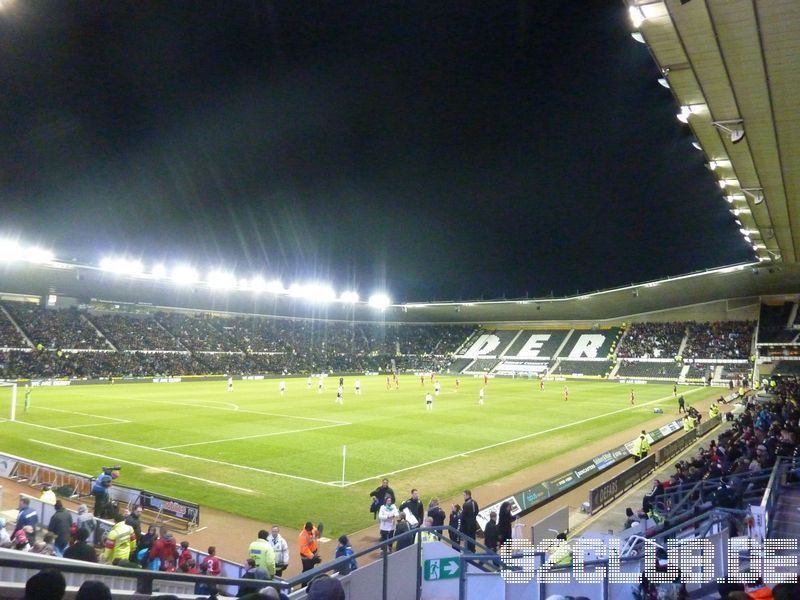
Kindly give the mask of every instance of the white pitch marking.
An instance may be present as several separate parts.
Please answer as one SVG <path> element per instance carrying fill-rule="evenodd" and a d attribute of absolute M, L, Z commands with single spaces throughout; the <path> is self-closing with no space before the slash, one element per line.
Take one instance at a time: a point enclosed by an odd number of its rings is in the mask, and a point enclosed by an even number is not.
<path fill-rule="evenodd" d="M 108 426 L 110 425 L 107 423 L 94 423 L 92 424 L 75 425 L 69 426 L 65 426 L 58 429 L 65 430 L 89 427 Z M 126 424 L 131 423 L 131 421 L 124 421 L 119 424 Z"/>
<path fill-rule="evenodd" d="M 182 444 L 159 447 L 157 449 L 161 450 L 196 446 L 235 441 L 282 435 L 296 433 L 301 433 L 311 431 L 343 426 L 343 425 L 334 424 L 308 428 L 275 432 L 260 434 L 255 434 L 230 438 Z"/>
<path fill-rule="evenodd" d="M 235 409 L 237 412 L 294 419 L 313 421 L 328 423 L 339 425 L 351 425 L 352 423 L 346 421 L 342 421 L 320 418 L 281 414 L 268 412 L 258 411 L 246 409 Z M 184 402 L 164 401 L 148 399 L 139 399 L 136 401 L 163 404 L 174 406 L 195 406 L 195 407 L 220 410 L 228 410 L 228 409 L 211 406 L 196 404 L 189 402 Z"/>
<path fill-rule="evenodd" d="M 103 441 L 128 447 L 136 448 L 140 450 L 148 450 L 194 460 L 227 466 L 244 470 L 250 471 L 312 483 L 332 487 L 328 483 L 305 477 L 294 475 L 223 461 L 165 450 L 117 440 L 95 436 L 27 422 L 15 421 L 13 423 L 47 430 L 60 432 L 66 434 L 87 438 L 97 441 Z"/>
<path fill-rule="evenodd" d="M 208 529 L 207 525 L 194 530 L 187 532 L 186 535 L 192 535 L 193 533 L 197 533 L 204 530 Z"/>
<path fill-rule="evenodd" d="M 29 438 L 28 441 L 51 447 L 100 458 L 118 463 L 128 464 L 161 472 L 167 473 L 171 475 L 182 477 L 226 488 L 241 491 L 248 493 L 255 493 L 255 491 L 250 489 L 231 485 L 216 481 L 185 474 L 168 469 L 150 466 L 124 459 L 86 451 Z"/>
<path fill-rule="evenodd" d="M 59 409 L 41 406 L 37 406 L 37 409 L 58 412 L 65 413 L 73 415 L 78 415 L 109 420 L 118 422 L 123 423 L 130 423 L 130 421 L 128 420 L 105 416 L 101 415 L 84 413 L 75 411 Z"/>
<path fill-rule="evenodd" d="M 415 465 L 351 482 L 346 483 L 344 487 L 355 485 L 368 481 L 377 479 L 379 480 L 388 476 L 449 460 L 460 457 L 466 457 L 471 454 L 485 450 L 520 441 L 588 422 L 623 412 L 634 410 L 642 407 L 674 398 L 670 395 L 634 406 L 627 406 L 624 408 L 558 426 L 545 430 L 539 431 L 496 443 L 469 450 L 465 452 L 461 452 Z M 706 388 L 699 388 L 697 389 L 688 391 L 683 395 L 687 395 L 697 391 L 701 391 Z"/>

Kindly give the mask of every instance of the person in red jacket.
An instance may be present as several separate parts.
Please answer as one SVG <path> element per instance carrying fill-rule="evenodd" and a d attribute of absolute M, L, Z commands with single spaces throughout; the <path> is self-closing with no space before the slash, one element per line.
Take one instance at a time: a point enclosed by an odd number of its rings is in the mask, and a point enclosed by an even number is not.
<path fill-rule="evenodd" d="M 160 570 L 174 572 L 176 569 L 177 545 L 173 536 L 165 527 L 161 527 L 160 532 L 160 536 L 153 544 L 147 559 L 151 562 L 157 558 L 160 560 Z"/>
<path fill-rule="evenodd" d="M 178 559 L 178 568 L 183 567 L 188 561 L 193 559 L 193 555 L 189 548 L 189 541 L 182 541 L 180 544 L 180 549 Z"/>

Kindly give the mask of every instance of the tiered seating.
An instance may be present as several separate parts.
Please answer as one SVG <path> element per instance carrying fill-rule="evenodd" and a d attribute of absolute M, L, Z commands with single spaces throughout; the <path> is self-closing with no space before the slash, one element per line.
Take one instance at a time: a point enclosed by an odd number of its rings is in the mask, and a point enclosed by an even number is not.
<path fill-rule="evenodd" d="M 526 359 L 531 357 L 524 353 L 520 355 L 524 348 L 529 346 L 532 340 L 536 340 L 536 345 L 535 356 L 545 359 L 555 357 L 555 354 L 569 332 L 563 329 L 561 330 L 539 330 L 523 331 L 505 353 L 504 357 L 509 359 L 520 358 Z"/>
<path fill-rule="evenodd" d="M 687 327 L 684 323 L 634 323 L 629 328 L 617 352 L 619 358 L 672 358 L 677 355 Z"/>
<path fill-rule="evenodd" d="M 489 359 L 481 358 L 483 359 L 478 359 L 469 367 L 469 371 L 474 372 L 478 372 L 491 371 L 500 361 L 497 359 Z"/>
<path fill-rule="evenodd" d="M 622 361 L 617 372 L 617 377 L 630 378 L 662 378 L 677 379 L 680 374 L 681 369 L 681 365 L 671 362 L 644 362 Z"/>
<path fill-rule="evenodd" d="M 755 323 L 747 321 L 727 321 L 725 322 L 705 323 L 699 324 L 691 322 L 687 324 L 688 334 L 687 343 L 683 353 L 684 357 L 727 359 L 747 359 L 751 353 L 752 339 Z"/>
<path fill-rule="evenodd" d="M 450 363 L 449 368 L 450 372 L 455 373 L 459 373 L 463 371 L 468 365 L 472 363 L 472 359 L 457 358 Z"/>
<path fill-rule="evenodd" d="M 74 309 L 60 310 L 51 310 L 15 303 L 5 303 L 5 307 L 36 346 L 37 344 L 50 349 L 106 349 L 110 347 L 83 318 L 80 312 Z"/>
<path fill-rule="evenodd" d="M 26 348 L 28 345 L 18 331 L 2 312 L 0 312 L 0 347 L 9 348 Z"/>
<path fill-rule="evenodd" d="M 94 314 L 90 319 L 93 324 L 104 333 L 104 334 L 118 350 L 177 350 L 181 349 L 175 337 L 158 324 L 155 318 L 147 316 L 139 317 L 115 314 Z"/>
<path fill-rule="evenodd" d="M 198 318 L 176 313 L 160 313 L 157 317 L 158 321 L 168 331 L 179 340 L 182 346 L 192 350 L 229 352 L 242 350 L 239 340 L 231 335 L 226 331 L 216 328 L 211 319 Z"/>
<path fill-rule="evenodd" d="M 607 360 L 597 361 L 592 361 L 586 360 L 582 361 L 574 360 L 560 360 L 556 372 L 565 375 L 606 376 L 611 369 L 611 362 Z"/>

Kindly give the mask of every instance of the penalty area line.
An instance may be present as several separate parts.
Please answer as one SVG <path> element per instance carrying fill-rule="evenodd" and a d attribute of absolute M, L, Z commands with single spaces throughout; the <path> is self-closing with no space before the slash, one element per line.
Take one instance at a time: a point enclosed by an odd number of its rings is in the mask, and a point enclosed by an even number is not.
<path fill-rule="evenodd" d="M 461 457 L 467 457 L 472 454 L 497 447 L 536 437 L 613 415 L 672 399 L 672 396 L 666 396 L 643 403 L 626 407 L 598 415 L 543 430 L 520 436 L 507 440 L 450 455 L 415 465 L 388 472 L 351 482 L 346 483 L 344 487 L 355 485 L 376 479 L 380 480 L 390 475 L 394 475 L 408 471 Z M 687 391 L 684 395 L 690 394 L 706 388 Z"/>
<path fill-rule="evenodd" d="M 297 433 L 301 433 L 329 428 L 345 426 L 342 424 L 332 424 L 322 426 L 299 429 L 259 434 L 255 434 L 230 438 L 205 441 L 159 447 L 156 449 L 161 450 L 197 446 L 235 441 L 268 437 Z"/>
<path fill-rule="evenodd" d="M 61 429 L 27 422 L 15 421 L 13 423 L 25 426 L 39 428 L 49 431 L 53 431 L 89 439 L 95 441 L 105 442 L 146 451 L 157 452 L 181 458 L 199 461 L 269 475 L 332 487 L 328 483 L 310 478 L 244 465 L 204 457 L 181 453 L 170 450 L 165 450 L 128 442 L 71 431 Z"/>
<path fill-rule="evenodd" d="M 37 410 L 43 410 L 64 413 L 72 415 L 77 415 L 84 416 L 101 419 L 104 419 L 121 423 L 130 423 L 129 420 L 122 419 L 100 415 L 67 410 L 47 407 L 41 406 L 37 406 Z"/>
<path fill-rule="evenodd" d="M 101 458 L 116 463 L 122 463 L 149 469 L 167 474 L 194 480 L 217 486 L 253 494 L 256 493 L 254 490 L 240 487 L 216 481 L 185 474 L 162 467 L 156 467 L 135 462 L 126 459 L 90 452 L 52 443 L 29 438 L 30 442 L 75 453 Z"/>

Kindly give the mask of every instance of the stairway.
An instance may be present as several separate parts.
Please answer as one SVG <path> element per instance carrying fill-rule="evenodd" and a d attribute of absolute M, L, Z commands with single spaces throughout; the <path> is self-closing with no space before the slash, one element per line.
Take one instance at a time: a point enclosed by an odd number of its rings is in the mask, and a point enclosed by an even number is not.
<path fill-rule="evenodd" d="M 782 485 L 771 520 L 769 538 L 792 538 L 797 539 L 800 535 L 800 493 L 800 484 Z"/>

